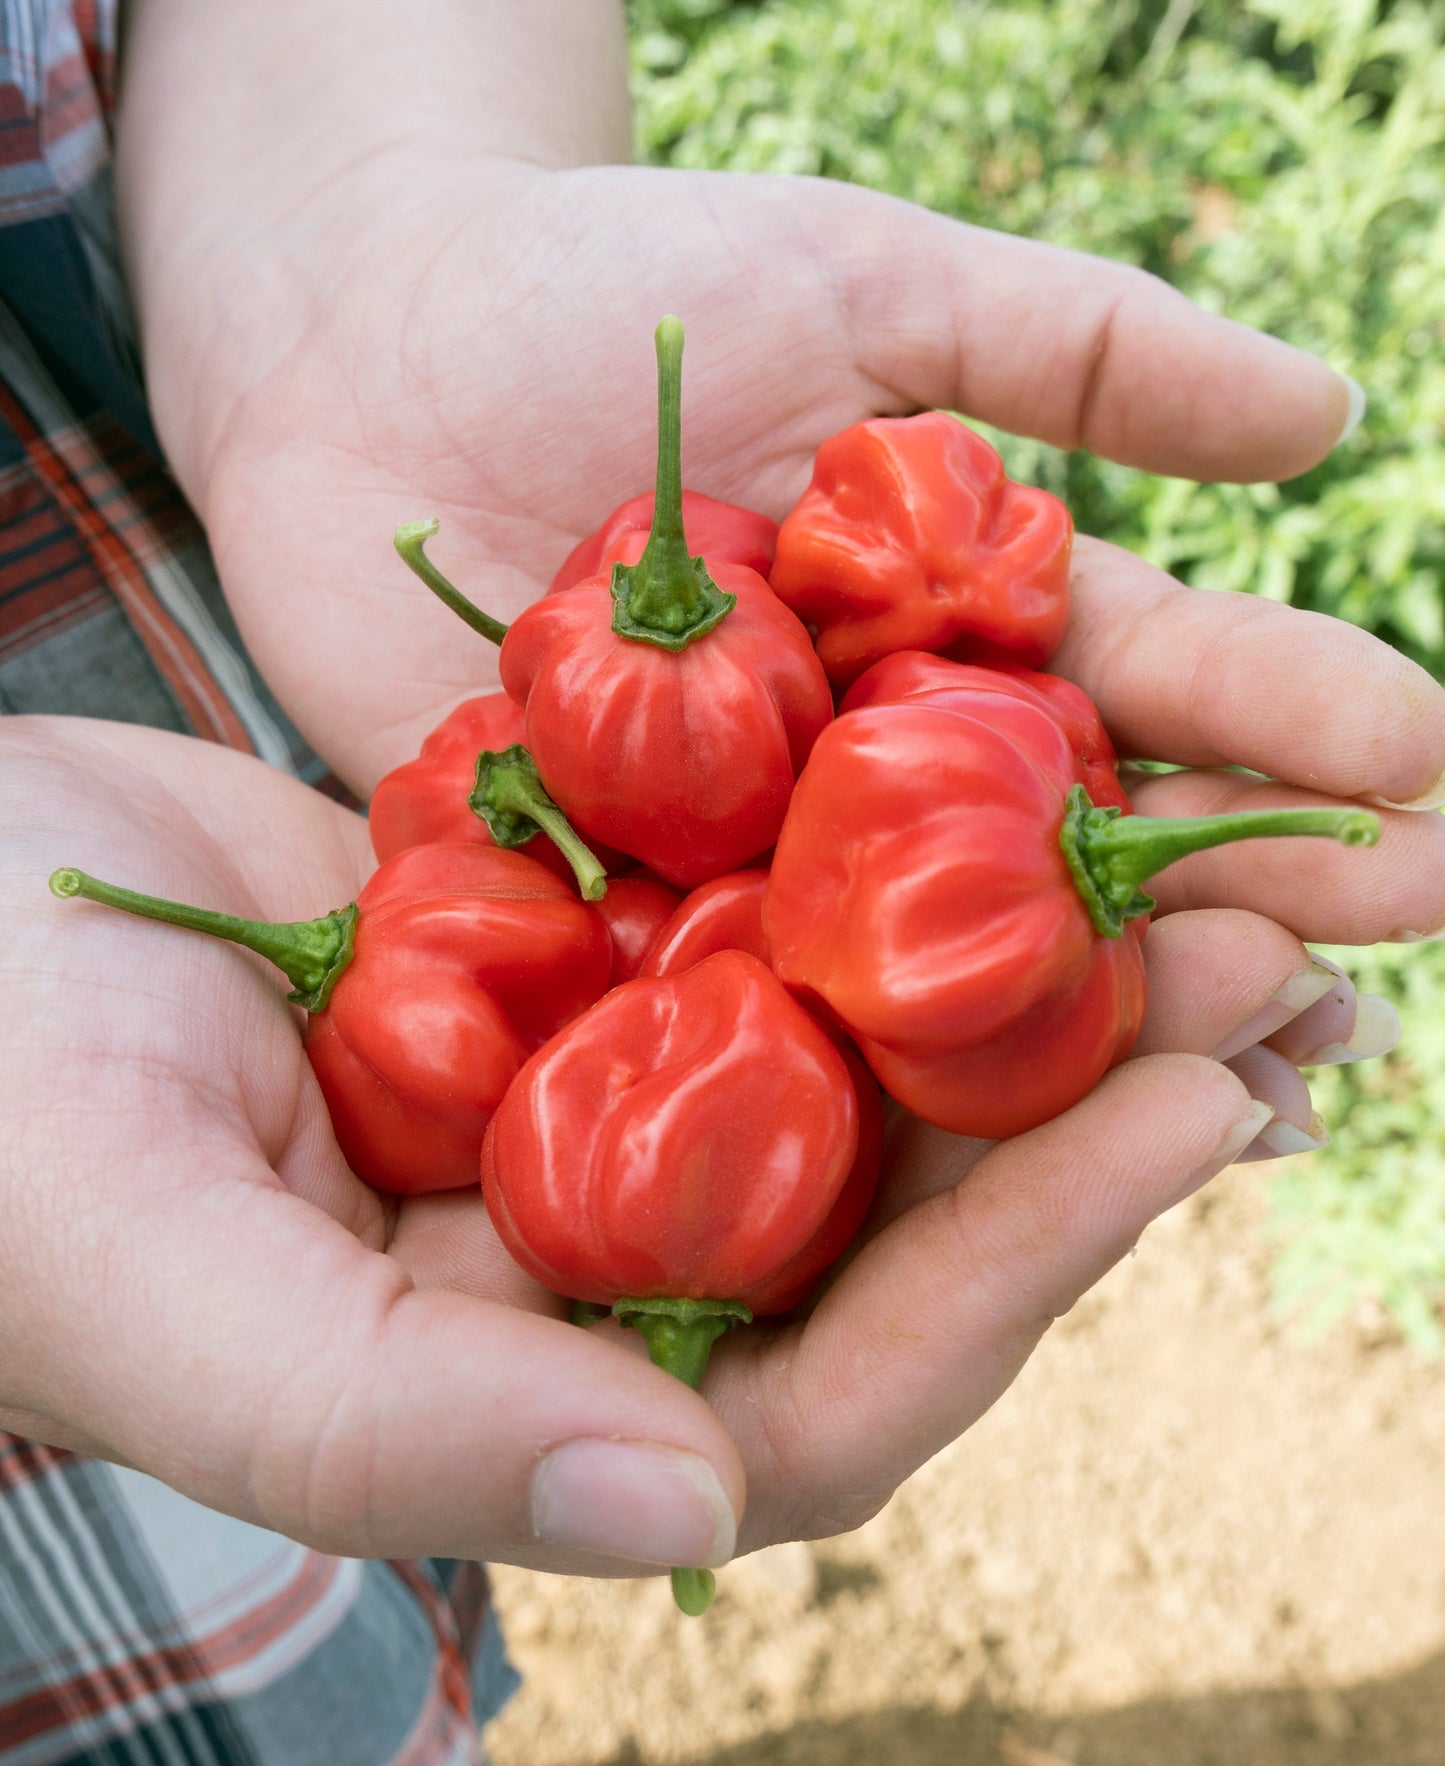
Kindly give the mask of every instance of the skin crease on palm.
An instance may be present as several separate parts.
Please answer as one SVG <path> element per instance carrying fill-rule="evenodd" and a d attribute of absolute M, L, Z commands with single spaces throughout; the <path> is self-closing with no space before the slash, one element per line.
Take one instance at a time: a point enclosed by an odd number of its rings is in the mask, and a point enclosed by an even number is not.
<path fill-rule="evenodd" d="M 480 1556 L 603 1575 L 637 1562 L 718 1561 L 738 1549 L 854 1526 L 1003 1391 L 1043 1331 L 1171 1205 L 1246 1146 L 1260 1125 L 1247 1088 L 1298 1118 L 1306 1047 L 1347 1040 L 1356 1006 L 1343 984 L 1305 1011 L 1270 1004 L 1310 965 L 1302 940 L 1361 942 L 1445 926 L 1441 819 L 1391 811 L 1373 851 L 1282 841 L 1205 853 L 1164 875 L 1148 951 L 1152 1004 L 1136 1055 L 1065 1117 L 992 1150 L 900 1119 L 871 1236 L 805 1322 L 740 1333 L 720 1346 L 702 1398 L 649 1366 L 627 1333 L 579 1331 L 501 1255 L 476 1193 L 383 1204 L 343 1168 L 276 978 L 245 953 L 45 895 L 44 876 L 60 863 L 230 910 L 308 917 L 351 897 L 371 867 L 363 823 L 254 761 L 151 731 L 10 719 L 0 731 L 7 1068 L 0 1425 L 139 1465 L 204 1501 L 339 1552 Z M 686 477 L 699 488 L 781 513 L 822 437 L 860 416 L 936 403 L 1163 471 L 1243 478 L 1297 473 L 1327 451 L 1345 421 L 1344 383 L 1310 358 L 1199 313 L 1146 279 L 834 186 L 626 169 L 621 24 L 595 0 L 425 0 L 356 34 L 339 3 L 137 0 L 124 49 L 119 188 L 152 394 L 168 455 L 206 522 L 247 639 L 294 717 L 360 788 L 412 752 L 437 716 L 490 679 L 494 664 L 407 580 L 388 547 L 397 520 L 441 514 L 437 560 L 504 616 L 533 596 L 572 541 L 647 478 L 652 445 L 651 325 L 667 309 L 689 322 Z M 1074 624 L 1056 666 L 1092 692 L 1125 750 L 1206 765 L 1239 761 L 1282 783 L 1223 773 L 1141 780 L 1137 800 L 1155 814 L 1322 793 L 1415 801 L 1445 776 L 1445 696 L 1421 673 L 1351 628 L 1246 601 L 1192 594 L 1110 547 L 1080 544 Z M 586 1462 L 611 1548 L 549 1499 Z M 577 1442 L 654 1444 L 628 1460 L 562 1460 Z M 1208 1057 L 1247 1024 L 1260 1027 L 1230 1066 Z"/>

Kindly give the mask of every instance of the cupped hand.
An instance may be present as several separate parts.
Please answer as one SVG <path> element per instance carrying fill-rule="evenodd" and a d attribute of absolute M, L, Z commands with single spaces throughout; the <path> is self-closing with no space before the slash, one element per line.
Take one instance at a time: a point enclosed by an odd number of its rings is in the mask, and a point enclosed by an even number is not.
<path fill-rule="evenodd" d="M 209 1504 L 341 1554 L 484 1556 L 571 1573 L 622 1574 L 650 1564 L 720 1562 L 736 1549 L 853 1526 L 1002 1392 L 1045 1329 L 1148 1225 L 1252 1142 L 1272 1111 L 1213 1053 L 1233 1038 L 1296 1038 L 1295 1059 L 1321 1036 L 1347 1042 L 1355 1005 L 1346 987 L 1304 1010 L 1298 978 L 1315 974 L 1296 934 L 1240 906 L 1170 912 L 1150 935 L 1151 1009 L 1136 1056 L 1055 1123 L 990 1149 L 899 1119 L 869 1238 L 805 1321 L 739 1332 L 717 1350 L 703 1400 L 647 1363 L 639 1340 L 609 1323 L 588 1334 L 563 1323 L 563 1305 L 521 1276 L 496 1243 L 478 1191 L 388 1202 L 355 1180 L 338 1154 L 281 980 L 259 960 L 228 945 L 47 895 L 45 876 L 66 863 L 135 887 L 263 918 L 306 918 L 353 896 L 371 866 L 362 822 L 255 760 L 162 733 L 75 721 L 12 719 L 0 731 L 6 1020 L 4 1322 L 0 1329 L 0 1427 L 136 1465 Z M 1386 839 L 1322 892 L 1321 934 L 1369 936 L 1389 914 L 1445 915 L 1438 859 L 1420 848 L 1435 820 L 1386 812 Z"/>

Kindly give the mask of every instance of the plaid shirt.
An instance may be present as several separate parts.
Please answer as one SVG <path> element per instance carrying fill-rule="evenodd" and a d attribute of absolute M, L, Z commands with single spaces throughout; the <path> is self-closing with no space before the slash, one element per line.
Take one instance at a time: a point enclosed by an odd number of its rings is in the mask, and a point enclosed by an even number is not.
<path fill-rule="evenodd" d="M 434 1766 L 473 1759 L 477 1723 L 495 1712 L 516 1682 L 502 1654 L 481 1566 L 444 1561 L 382 1562 L 331 1558 L 193 1503 L 146 1476 L 0 1433 L 0 1766 L 90 1762 L 134 1766 Z M 200 527 L 164 468 L 145 406 L 115 244 L 109 161 L 117 0 L 0 0 L 0 711 L 88 715 L 172 729 L 249 751 L 339 796 L 345 793 L 285 718 L 248 657 L 223 599 Z"/>

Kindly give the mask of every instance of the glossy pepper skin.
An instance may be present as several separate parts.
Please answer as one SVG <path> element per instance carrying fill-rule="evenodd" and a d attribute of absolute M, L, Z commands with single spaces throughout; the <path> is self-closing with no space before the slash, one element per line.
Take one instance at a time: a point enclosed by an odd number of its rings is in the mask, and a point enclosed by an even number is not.
<path fill-rule="evenodd" d="M 651 948 L 684 899 L 678 891 L 645 873 L 609 880 L 606 895 L 595 905 L 612 938 L 613 956 L 610 985 L 615 986 L 638 975 Z"/>
<path fill-rule="evenodd" d="M 238 920 L 134 895 L 71 872 L 57 873 L 52 888 L 243 942 L 283 968 L 298 989 L 291 997 L 307 1008 L 306 1051 L 326 1101 L 340 1149 L 355 1173 L 378 1190 L 403 1196 L 475 1184 L 483 1133 L 506 1088 L 532 1052 L 596 1000 L 608 985 L 613 953 L 604 922 L 566 883 L 522 854 L 471 844 L 411 846 L 379 867 L 350 907 L 317 921 L 284 926 Z"/>
<path fill-rule="evenodd" d="M 682 889 L 741 866 L 773 845 L 797 775 L 833 710 L 827 683 L 802 626 L 756 574 L 741 566 L 718 565 L 711 573 L 719 588 L 737 599 L 723 623 L 679 653 L 620 638 L 611 629 L 612 598 L 608 581 L 600 577 L 532 605 L 512 625 L 500 656 L 503 685 L 526 710 L 527 742 L 548 788 L 584 839 L 622 850 Z"/>
<path fill-rule="evenodd" d="M 874 705 L 928 699 L 945 706 L 952 695 L 999 694 L 1039 705 L 1060 725 L 1080 765 L 1081 781 L 1094 804 L 1131 807 L 1117 777 L 1118 755 L 1090 698 L 1074 683 L 1055 675 L 1015 666 L 961 664 L 926 652 L 895 652 L 872 667 L 850 687 L 839 705 L 842 712 Z"/>
<path fill-rule="evenodd" d="M 770 582 L 778 596 L 815 631 L 817 648 L 831 682 L 845 685 L 885 655 L 901 650 L 928 650 L 959 660 L 984 660 L 1038 666 L 1047 660 L 1064 636 L 1073 523 L 1065 506 L 1047 492 L 1008 480 L 997 452 L 981 437 L 947 413 L 934 411 L 907 418 L 880 418 L 857 424 L 824 442 L 816 457 L 812 482 L 781 525 Z"/>
<path fill-rule="evenodd" d="M 628 853 L 666 881 L 684 889 L 747 863 L 773 845 L 798 771 L 833 710 L 831 691 L 806 630 L 756 571 L 690 554 L 682 520 L 680 442 L 682 326 L 669 317 L 656 328 L 659 398 L 658 484 L 653 527 L 641 558 L 532 604 L 507 628 L 470 603 L 441 574 L 421 550 L 436 522 L 405 523 L 396 533 L 397 550 L 417 575 L 478 632 L 499 644 L 502 686 L 526 712 L 526 743 L 546 787 L 583 839 Z"/>
<path fill-rule="evenodd" d="M 681 494 L 683 520 L 689 551 L 714 563 L 737 563 L 766 578 L 773 561 L 779 524 L 760 514 L 686 489 Z M 554 576 L 546 593 L 555 594 L 595 575 L 610 574 L 613 564 L 636 565 L 645 549 L 654 517 L 655 492 L 650 490 L 621 503 L 601 527 L 577 545 Z"/>
<path fill-rule="evenodd" d="M 369 808 L 369 828 L 376 857 L 383 862 L 412 845 L 464 842 L 497 845 L 486 818 L 472 804 L 481 753 L 505 754 L 524 743 L 525 718 L 521 709 L 504 691 L 471 698 L 456 707 L 425 739 L 419 756 L 390 771 L 376 786 Z M 573 860 L 540 830 L 525 840 L 525 854 L 566 880 L 576 876 Z M 595 848 L 592 855 L 607 873 L 631 868 L 631 860 L 606 848 Z"/>
<path fill-rule="evenodd" d="M 856 1162 L 859 1136 L 858 1101 L 845 1062 L 828 1036 L 755 958 L 726 950 L 673 978 L 633 981 L 615 989 L 537 1052 L 521 1070 L 491 1122 L 482 1151 L 482 1181 L 489 1213 L 505 1246 L 523 1268 L 558 1294 L 609 1306 L 626 1297 L 739 1302 L 752 1311 L 780 1309 L 837 1254 L 826 1246 L 812 1266 L 797 1260 L 816 1241 Z"/>
<path fill-rule="evenodd" d="M 741 950 L 768 964 L 770 954 L 762 923 L 762 905 L 768 877 L 767 869 L 747 868 L 709 880 L 680 899 L 671 915 L 659 926 L 636 971 L 649 979 L 678 975 L 719 950 Z"/>
<path fill-rule="evenodd" d="M 1150 902 L 1137 885 L 1189 851 L 1254 834 L 1327 833 L 1353 844 L 1372 843 L 1379 823 L 1363 811 L 1303 810 L 1173 821 L 1121 816 L 1117 782 L 1107 803 L 1091 807 L 1083 783 L 1088 764 L 1042 694 L 993 680 L 976 693 L 956 689 L 859 707 L 840 716 L 814 750 L 777 846 L 763 912 L 776 972 L 807 1004 L 831 1016 L 854 1037 L 886 1091 L 924 1120 L 957 1133 L 996 1138 L 1032 1129 L 1076 1103 L 1133 1044 L 1146 1006 L 1141 941 Z M 1097 764 L 1101 731 L 1087 744 Z"/>
<path fill-rule="evenodd" d="M 859 1110 L 858 1150 L 844 1187 L 818 1234 L 762 1288 L 753 1290 L 750 1308 L 759 1315 L 789 1309 L 807 1297 L 821 1269 L 835 1261 L 854 1239 L 875 1194 L 882 1158 L 884 1126 L 882 1100 L 876 1080 L 850 1040 L 835 1039 L 854 1084 Z M 761 916 L 768 875 L 765 869 L 748 869 L 718 877 L 689 893 L 659 930 L 638 971 L 645 978 L 675 977 L 722 950 L 741 951 L 767 964 L 771 958 Z"/>
<path fill-rule="evenodd" d="M 477 755 L 484 750 L 501 751 L 525 741 L 525 719 L 521 709 L 504 691 L 470 698 L 457 706 L 424 740 L 419 756 L 390 771 L 376 786 L 369 808 L 369 828 L 375 854 L 381 862 L 412 845 L 460 842 L 493 844 L 486 824 L 470 810 L 467 799 L 473 784 Z M 526 854 L 562 876 L 571 876 L 570 864 L 545 836 L 538 836 Z"/>
<path fill-rule="evenodd" d="M 680 483 L 681 325 L 669 319 L 658 326 L 659 412 L 658 485 L 651 535 L 636 566 L 619 565 L 528 607 L 508 629 L 500 653 L 501 684 L 526 711 L 527 742 L 544 781 L 582 836 L 631 854 L 663 879 L 684 889 L 738 867 L 773 845 L 795 778 L 832 711 L 831 691 L 806 630 L 756 572 L 741 564 L 692 557 L 683 528 Z"/>

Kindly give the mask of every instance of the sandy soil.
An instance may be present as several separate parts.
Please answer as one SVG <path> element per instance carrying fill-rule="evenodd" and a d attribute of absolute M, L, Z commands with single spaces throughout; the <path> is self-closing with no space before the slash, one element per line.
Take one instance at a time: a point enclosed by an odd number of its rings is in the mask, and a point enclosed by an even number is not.
<path fill-rule="evenodd" d="M 780 1546 L 722 1571 L 716 1607 L 700 1622 L 675 1615 L 665 1582 L 591 1584 L 499 1569 L 497 1595 L 526 1687 L 486 1737 L 497 1766 L 1215 1766 L 1445 1766 L 1445 1380 L 1362 1318 L 1322 1344 L 1303 1344 L 1267 1317 L 1257 1168 L 1241 1168 L 1151 1231 L 1138 1252 L 1053 1331 L 1017 1386 L 973 1432 L 915 1476 L 880 1517 L 855 1534 L 814 1546 Z"/>

